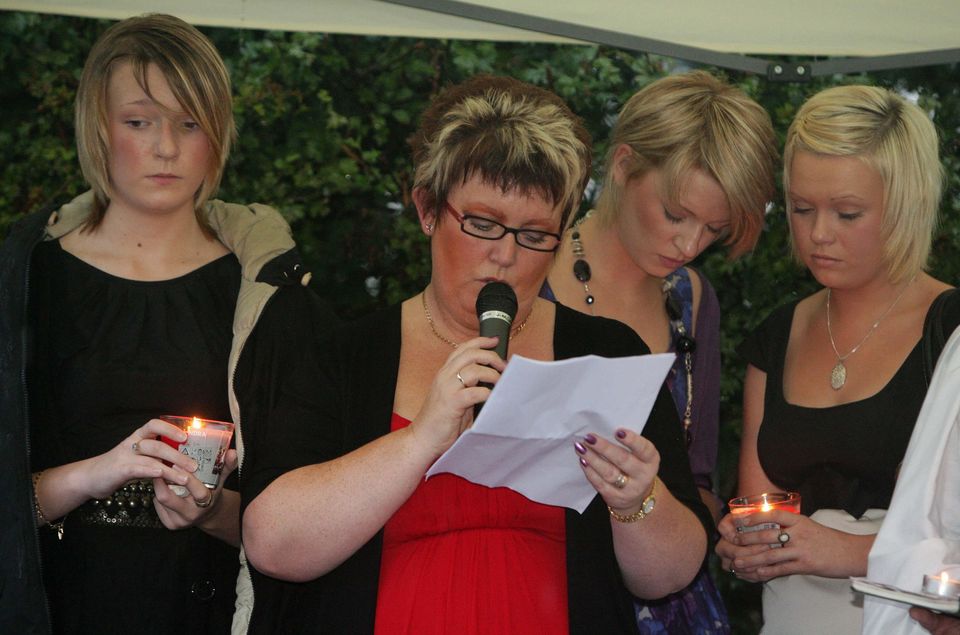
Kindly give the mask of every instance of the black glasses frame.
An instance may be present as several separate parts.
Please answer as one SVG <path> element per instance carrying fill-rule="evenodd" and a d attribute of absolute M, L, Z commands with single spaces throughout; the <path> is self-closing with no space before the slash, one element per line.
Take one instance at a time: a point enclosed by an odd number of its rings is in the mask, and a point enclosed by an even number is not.
<path fill-rule="evenodd" d="M 512 228 L 490 218 L 469 214 L 464 215 L 457 211 L 449 202 L 444 202 L 444 209 L 449 212 L 460 225 L 462 231 L 467 235 L 484 240 L 498 241 L 508 234 L 513 234 L 515 241 L 520 247 L 534 251 L 545 253 L 554 253 L 559 247 L 563 238 L 560 234 L 539 230 Z M 474 233 L 467 229 L 465 223 L 469 219 L 476 219 L 498 227 L 503 231 L 497 236 L 487 236 Z M 549 237 L 556 239 L 556 244 L 549 248 L 539 248 L 524 244 L 520 240 L 520 234 L 532 235 L 538 238 Z"/>

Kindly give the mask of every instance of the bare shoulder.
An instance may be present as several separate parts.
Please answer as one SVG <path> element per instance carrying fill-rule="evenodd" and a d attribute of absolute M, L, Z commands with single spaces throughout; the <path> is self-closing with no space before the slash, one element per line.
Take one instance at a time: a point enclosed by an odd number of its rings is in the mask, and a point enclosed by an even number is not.
<path fill-rule="evenodd" d="M 826 299 L 826 290 L 822 289 L 804 298 L 797 303 L 793 316 L 790 340 L 794 342 L 795 336 L 806 332 L 815 321 L 823 315 Z"/>
<path fill-rule="evenodd" d="M 921 290 L 920 296 L 923 303 L 927 305 L 931 303 L 942 293 L 955 287 L 924 273 L 919 275 L 917 279 L 917 283 Z"/>

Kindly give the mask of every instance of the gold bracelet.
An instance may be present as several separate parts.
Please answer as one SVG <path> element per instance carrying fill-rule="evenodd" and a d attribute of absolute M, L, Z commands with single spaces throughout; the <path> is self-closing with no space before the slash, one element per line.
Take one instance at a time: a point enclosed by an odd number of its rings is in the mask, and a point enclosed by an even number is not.
<path fill-rule="evenodd" d="M 608 505 L 608 510 L 612 518 L 617 521 L 623 523 L 632 523 L 644 518 L 652 512 L 656 502 L 655 495 L 657 480 L 655 476 L 649 494 L 644 498 L 638 511 L 628 515 L 620 514 Z"/>
<path fill-rule="evenodd" d="M 64 528 L 65 516 L 59 521 L 55 523 L 48 520 L 43 513 L 39 503 L 38 492 L 38 485 L 44 472 L 42 471 L 32 474 L 34 509 L 38 526 L 47 525 L 53 530 L 57 532 L 58 540 L 63 540 Z"/>

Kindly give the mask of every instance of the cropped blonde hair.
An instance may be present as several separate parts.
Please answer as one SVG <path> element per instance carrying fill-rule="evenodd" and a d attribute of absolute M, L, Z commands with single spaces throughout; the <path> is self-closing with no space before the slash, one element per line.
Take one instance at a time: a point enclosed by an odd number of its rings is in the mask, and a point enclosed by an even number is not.
<path fill-rule="evenodd" d="M 427 207 L 437 212 L 453 188 L 475 176 L 506 191 L 516 189 L 522 192 L 538 194 L 561 209 L 561 231 L 578 207 L 591 170 L 591 138 L 581 121 L 558 96 L 548 91 L 509 77 L 478 75 L 446 90 L 433 100 L 422 116 L 420 125 L 411 142 L 415 167 L 415 187 L 424 189 Z"/>
<path fill-rule="evenodd" d="M 209 39 L 192 26 L 177 17 L 161 14 L 149 14 L 126 19 L 109 27 L 96 42 L 88 55 L 80 80 L 76 99 L 75 120 L 79 161 L 84 176 L 94 191 L 94 206 L 86 228 L 95 228 L 101 221 L 109 203 L 111 190 L 109 168 L 110 141 L 108 131 L 107 95 L 111 74 L 121 64 L 130 63 L 137 82 L 147 95 L 152 96 L 147 80 L 147 69 L 152 64 L 162 73 L 179 103 L 197 123 L 206 136 L 211 148 L 211 162 L 195 200 L 198 222 L 209 231 L 200 209 L 218 188 L 232 143 L 236 136 L 229 75 L 218 52 Z"/>
<path fill-rule="evenodd" d="M 937 133 L 929 117 L 917 106 L 896 93 L 880 87 L 850 85 L 826 89 L 809 98 L 798 111 L 788 131 L 784 152 L 784 191 L 790 192 L 790 172 L 795 152 L 804 151 L 826 156 L 849 156 L 859 158 L 878 171 L 884 184 L 883 209 L 881 232 L 884 241 L 883 258 L 892 281 L 897 282 L 907 279 L 926 268 L 936 225 L 943 180 L 943 169 L 939 159 Z M 786 202 L 787 214 L 793 213 L 789 195 Z"/>
<path fill-rule="evenodd" d="M 679 198 L 691 170 L 702 170 L 717 181 L 726 196 L 731 213 L 730 231 L 723 243 L 730 248 L 730 258 L 736 258 L 754 247 L 761 231 L 764 213 L 775 192 L 775 171 L 778 158 L 776 141 L 770 117 L 762 107 L 740 90 L 703 71 L 694 71 L 670 76 L 655 81 L 633 95 L 622 108 L 611 134 L 605 167 L 604 184 L 596 207 L 602 223 L 609 224 L 620 214 L 623 186 L 616 182 L 613 162 L 618 147 L 625 144 L 632 149 L 632 163 L 627 173 L 627 180 L 638 178 L 655 169 L 662 172 L 663 195 L 674 202 Z"/>

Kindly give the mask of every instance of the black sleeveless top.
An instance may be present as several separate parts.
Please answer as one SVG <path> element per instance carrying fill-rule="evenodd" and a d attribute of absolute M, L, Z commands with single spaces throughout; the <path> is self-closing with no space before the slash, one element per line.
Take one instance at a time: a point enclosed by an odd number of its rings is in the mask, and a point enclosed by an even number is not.
<path fill-rule="evenodd" d="M 149 419 L 164 414 L 192 414 L 229 421 L 227 363 L 232 337 L 232 321 L 240 283 L 240 265 L 233 254 L 225 255 L 183 276 L 158 282 L 131 281 L 110 275 L 65 252 L 56 240 L 37 246 L 30 269 L 30 303 L 33 352 L 27 374 L 30 415 L 30 459 L 33 472 L 101 454 L 117 444 Z M 67 516 L 63 541 L 57 541 L 54 531 L 40 530 L 42 565 L 55 633 L 228 633 L 232 617 L 238 561 L 238 550 L 196 529 L 173 531 L 160 527 L 88 526 L 73 512 Z"/>
<path fill-rule="evenodd" d="M 802 513 L 809 516 L 819 509 L 842 509 L 859 519 L 868 508 L 886 509 L 889 505 L 899 468 L 927 390 L 923 372 L 923 357 L 919 341 L 887 384 L 875 395 L 859 401 L 823 408 L 804 407 L 787 403 L 783 394 L 783 373 L 790 331 L 797 302 L 777 308 L 742 344 L 739 352 L 746 361 L 767 374 L 763 418 L 757 440 L 759 459 L 765 473 L 773 483 L 785 490 L 798 491 L 802 496 Z M 942 325 L 947 338 L 960 322 L 960 294 L 952 293 L 944 306 Z M 825 375 L 824 386 L 828 391 L 828 379 Z"/>

